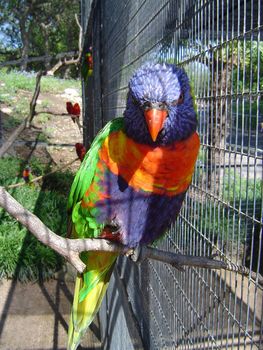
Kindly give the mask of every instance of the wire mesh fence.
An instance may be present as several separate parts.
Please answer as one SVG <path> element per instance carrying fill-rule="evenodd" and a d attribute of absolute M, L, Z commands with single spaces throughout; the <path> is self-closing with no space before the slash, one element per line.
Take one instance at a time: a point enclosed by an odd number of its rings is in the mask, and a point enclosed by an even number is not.
<path fill-rule="evenodd" d="M 263 319 L 262 314 L 263 291 L 258 279 L 263 272 L 262 249 L 262 163 L 263 141 L 263 34 L 262 1 L 221 0 L 181 0 L 123 0 L 93 1 L 89 27 L 85 35 L 85 48 L 92 46 L 94 62 L 93 76 L 84 82 L 86 119 L 85 123 L 90 141 L 96 133 L 108 120 L 122 115 L 126 102 L 127 84 L 133 71 L 147 60 L 171 62 L 181 66 L 187 71 L 195 93 L 199 119 L 198 131 L 201 139 L 201 147 L 193 181 L 179 218 L 159 247 L 185 254 L 205 256 L 218 255 L 220 259 L 247 266 L 250 272 L 248 278 L 229 271 L 214 272 L 198 268 L 190 268 L 181 273 L 167 265 L 149 261 L 139 265 L 120 258 L 115 274 L 100 315 L 105 348 L 114 349 L 146 348 L 151 349 L 263 349 Z"/>

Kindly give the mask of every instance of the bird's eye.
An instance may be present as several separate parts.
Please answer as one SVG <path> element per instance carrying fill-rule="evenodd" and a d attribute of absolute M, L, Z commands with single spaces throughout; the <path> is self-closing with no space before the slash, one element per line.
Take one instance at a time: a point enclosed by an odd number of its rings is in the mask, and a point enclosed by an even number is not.
<path fill-rule="evenodd" d="M 184 99 L 183 93 L 181 93 L 178 99 L 171 102 L 171 105 L 174 107 L 183 103 Z"/>
<path fill-rule="evenodd" d="M 132 101 L 134 105 L 138 105 L 139 103 L 133 95 L 131 95 Z"/>
<path fill-rule="evenodd" d="M 165 100 L 164 102 L 162 102 L 158 103 L 158 107 L 162 110 L 162 109 L 166 109 L 167 107 Z"/>
<path fill-rule="evenodd" d="M 181 93 L 178 99 L 177 104 L 179 105 L 183 103 L 184 98 L 183 93 Z"/>
<path fill-rule="evenodd" d="M 147 101 L 143 104 L 143 109 L 146 110 L 150 109 L 151 107 L 151 103 Z"/>

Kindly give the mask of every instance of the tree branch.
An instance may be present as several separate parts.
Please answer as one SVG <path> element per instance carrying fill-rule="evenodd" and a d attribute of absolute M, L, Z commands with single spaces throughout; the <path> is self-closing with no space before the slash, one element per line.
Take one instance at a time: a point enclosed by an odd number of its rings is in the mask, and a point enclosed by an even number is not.
<path fill-rule="evenodd" d="M 13 132 L 9 137 L 3 144 L 0 149 L 0 159 L 4 155 L 16 140 L 23 130 L 31 124 L 33 119 L 36 114 L 35 110 L 36 106 L 36 102 L 38 98 L 40 91 L 40 84 L 42 76 L 45 73 L 41 71 L 37 73 L 35 90 L 30 103 L 30 111 L 28 115 L 24 120 Z"/>
<path fill-rule="evenodd" d="M 78 17 L 76 13 L 75 15 L 75 19 L 79 28 L 79 50 L 77 58 L 72 58 L 68 60 L 66 60 L 66 56 L 64 59 L 60 59 L 58 63 L 51 69 L 47 71 L 47 75 L 49 75 L 53 76 L 55 72 L 61 68 L 62 66 L 74 64 L 79 64 L 81 59 L 82 53 L 82 40 L 83 30 L 78 20 Z"/>
<path fill-rule="evenodd" d="M 80 61 L 82 54 L 82 43 L 83 31 L 82 27 L 79 22 L 77 14 L 75 14 L 75 19 L 77 24 L 79 28 L 79 39 L 78 44 L 79 48 L 78 61 Z"/>
<path fill-rule="evenodd" d="M 224 269 L 245 275 L 249 275 L 255 279 L 257 278 L 259 283 L 263 285 L 263 279 L 260 275 L 250 271 L 246 267 L 236 265 L 230 262 L 219 261 L 203 257 L 199 257 L 187 255 L 178 254 L 150 247 L 142 246 L 134 249 L 103 239 L 69 239 L 58 236 L 43 224 L 40 219 L 26 209 L 13 198 L 4 188 L 0 186 L 0 207 L 4 208 L 7 212 L 29 230 L 39 241 L 53 249 L 67 260 L 81 273 L 85 270 L 85 265 L 79 257 L 79 253 L 86 251 L 100 251 L 111 252 L 130 256 L 133 261 L 139 262 L 147 258 L 157 260 L 171 265 L 183 271 L 182 266 L 191 266 L 212 269 Z"/>
<path fill-rule="evenodd" d="M 40 219 L 26 209 L 20 204 L 2 187 L 0 187 L 0 206 L 4 208 L 7 212 L 30 231 L 39 241 L 48 246 L 64 257 L 66 259 L 81 273 L 85 270 L 85 265 L 79 257 L 79 253 L 90 250 L 95 251 L 103 251 L 120 253 L 125 254 L 130 250 L 126 247 L 103 239 L 68 239 L 59 236 L 46 227 Z"/>
<path fill-rule="evenodd" d="M 29 57 L 27 60 L 28 63 L 34 62 L 38 62 L 47 61 L 49 62 L 54 59 L 59 59 L 57 60 L 74 57 L 78 55 L 78 52 L 76 51 L 71 51 L 69 52 L 63 52 L 56 55 L 55 56 L 51 55 L 46 55 L 34 57 Z M 0 68 L 3 67 L 15 65 L 21 65 L 21 64 L 23 60 L 22 58 L 18 58 L 20 59 L 6 61 L 0 63 Z M 1 53 L 6 54 L 6 52 L 0 52 Z"/>
<path fill-rule="evenodd" d="M 0 148 L 0 159 L 5 154 L 25 128 L 27 128 L 32 122 L 35 115 L 37 114 L 35 110 L 36 108 L 36 104 L 40 91 L 40 85 L 42 76 L 46 74 L 52 75 L 63 65 L 78 64 L 80 61 L 82 53 L 81 42 L 82 34 L 82 30 L 76 15 L 75 17 L 78 25 L 80 29 L 79 38 L 79 45 L 80 50 L 77 58 L 66 61 L 66 59 L 63 61 L 60 60 L 49 72 L 44 71 L 40 71 L 37 73 L 36 80 L 35 90 L 32 98 L 30 104 L 30 110 L 29 114 L 25 119 L 14 131 L 9 137 L 3 144 Z"/>
<path fill-rule="evenodd" d="M 30 180 L 29 184 L 31 184 L 35 182 L 37 182 L 59 171 L 63 170 L 67 168 L 72 164 L 77 161 L 79 161 L 79 158 L 75 158 L 75 159 L 56 169 L 44 175 L 39 176 L 34 178 L 31 180 Z M 24 181 L 22 182 L 18 182 L 20 183 L 12 184 L 4 187 L 8 189 L 15 188 L 27 185 L 28 184 Z"/>
<path fill-rule="evenodd" d="M 35 112 L 37 100 L 39 96 L 40 90 L 40 85 L 42 76 L 46 73 L 42 71 L 40 71 L 37 73 L 36 80 L 36 84 L 34 94 L 30 103 L 30 111 L 28 121 L 28 125 L 30 125 L 31 124 L 33 119 L 36 114 L 36 110 Z"/>

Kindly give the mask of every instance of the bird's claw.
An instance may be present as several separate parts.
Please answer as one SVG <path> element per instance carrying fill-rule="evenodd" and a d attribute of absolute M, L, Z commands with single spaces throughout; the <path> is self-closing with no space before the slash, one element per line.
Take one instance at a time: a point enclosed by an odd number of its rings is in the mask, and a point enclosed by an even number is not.
<path fill-rule="evenodd" d="M 137 263 L 143 261 L 145 258 L 145 254 L 143 253 L 144 249 L 143 245 L 139 245 L 134 248 L 133 247 L 133 251 L 131 255 L 130 254 L 130 258 L 132 261 Z"/>

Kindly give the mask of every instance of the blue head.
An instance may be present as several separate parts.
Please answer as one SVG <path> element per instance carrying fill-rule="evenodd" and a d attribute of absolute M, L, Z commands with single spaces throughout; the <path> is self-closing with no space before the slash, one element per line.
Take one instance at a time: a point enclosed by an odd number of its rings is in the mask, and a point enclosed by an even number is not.
<path fill-rule="evenodd" d="M 129 90 L 127 98 L 127 105 L 124 113 L 125 127 L 128 136 L 141 143 L 153 145 L 168 145 L 176 141 L 182 140 L 187 138 L 196 130 L 197 122 L 196 112 L 195 111 L 188 78 L 184 70 L 171 64 L 161 64 L 147 63 L 135 72 L 129 83 Z"/>

